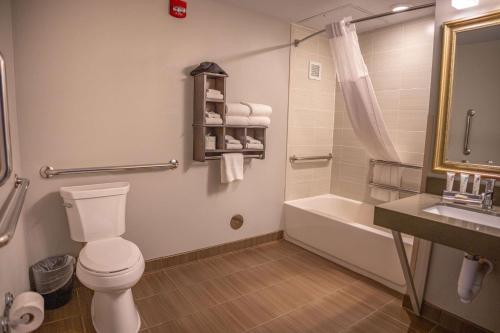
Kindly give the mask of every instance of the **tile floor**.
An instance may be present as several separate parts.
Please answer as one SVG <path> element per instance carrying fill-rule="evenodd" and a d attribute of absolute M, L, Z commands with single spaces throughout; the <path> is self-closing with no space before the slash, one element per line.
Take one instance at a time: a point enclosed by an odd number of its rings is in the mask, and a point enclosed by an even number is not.
<path fill-rule="evenodd" d="M 145 274 L 133 291 L 142 319 L 142 333 L 194 332 L 250 332 L 254 333 L 277 332 L 367 332 L 371 333 L 412 332 L 445 332 L 430 322 L 409 315 L 401 306 L 401 295 L 285 241 L 276 241 L 247 249 Z M 71 302 L 59 309 L 46 312 L 45 324 L 36 332 L 51 333 L 94 333 L 89 315 L 92 292 L 84 287 L 78 287 Z"/>

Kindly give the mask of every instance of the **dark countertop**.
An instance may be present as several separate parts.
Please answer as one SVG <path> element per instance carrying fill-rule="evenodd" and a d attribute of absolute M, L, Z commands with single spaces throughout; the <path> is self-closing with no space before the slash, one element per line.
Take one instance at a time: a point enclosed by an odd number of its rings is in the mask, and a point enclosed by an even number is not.
<path fill-rule="evenodd" d="M 472 254 L 482 255 L 491 258 L 500 258 L 500 225 L 496 228 L 482 225 L 458 219 L 429 213 L 422 210 L 441 202 L 441 196 L 424 193 L 414 196 L 382 204 L 375 207 L 374 225 L 381 226 L 420 238 L 459 249 Z M 496 212 L 500 212 L 499 208 L 495 207 Z"/>

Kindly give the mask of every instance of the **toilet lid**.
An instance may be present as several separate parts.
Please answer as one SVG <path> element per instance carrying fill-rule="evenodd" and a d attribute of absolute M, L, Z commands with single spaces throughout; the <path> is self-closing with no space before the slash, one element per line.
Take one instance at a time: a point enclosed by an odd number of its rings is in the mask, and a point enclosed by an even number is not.
<path fill-rule="evenodd" d="M 94 241 L 87 243 L 81 251 L 79 256 L 79 260 L 82 266 L 94 272 L 111 273 L 128 269 L 134 266 L 141 258 L 141 253 L 138 247 L 133 243 L 120 237 Z"/>

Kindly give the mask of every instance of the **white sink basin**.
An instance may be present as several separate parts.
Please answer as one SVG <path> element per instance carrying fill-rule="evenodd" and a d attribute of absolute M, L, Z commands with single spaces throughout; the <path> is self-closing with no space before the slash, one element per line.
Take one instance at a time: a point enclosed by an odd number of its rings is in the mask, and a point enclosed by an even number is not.
<path fill-rule="evenodd" d="M 500 228 L 500 216 L 493 212 L 491 213 L 484 213 L 478 210 L 469 209 L 465 208 L 460 208 L 444 204 L 438 204 L 422 210 L 426 212 L 443 216 L 462 220 L 482 225 L 496 228 Z"/>

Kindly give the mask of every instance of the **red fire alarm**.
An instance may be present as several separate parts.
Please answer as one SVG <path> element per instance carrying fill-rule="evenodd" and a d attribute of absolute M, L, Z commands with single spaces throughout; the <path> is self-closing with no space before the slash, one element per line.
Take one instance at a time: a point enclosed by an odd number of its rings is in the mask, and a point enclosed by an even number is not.
<path fill-rule="evenodd" d="M 177 18 L 185 18 L 186 16 L 187 3 L 185 1 L 181 0 L 170 0 L 170 15 Z"/>

